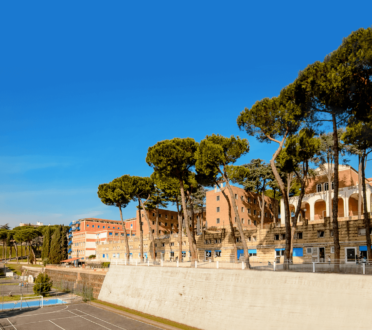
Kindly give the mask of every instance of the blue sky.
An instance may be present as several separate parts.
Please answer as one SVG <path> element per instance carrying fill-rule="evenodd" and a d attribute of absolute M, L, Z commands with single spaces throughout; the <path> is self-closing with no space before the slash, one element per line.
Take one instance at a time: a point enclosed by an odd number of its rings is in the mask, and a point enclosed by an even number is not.
<path fill-rule="evenodd" d="M 293 81 L 300 70 L 334 50 L 354 30 L 371 25 L 372 1 L 361 1 L 352 6 L 347 1 L 278 1 L 255 2 L 190 1 L 186 2 L 166 1 L 86 1 L 70 2 L 18 1 L 0 3 L 1 50 L 0 58 L 0 225 L 7 222 L 14 226 L 21 222 L 67 223 L 81 217 L 120 218 L 117 208 L 104 206 L 97 197 L 97 186 L 124 174 L 148 176 L 152 171 L 145 162 L 147 148 L 160 140 L 178 137 L 192 137 L 199 141 L 208 134 L 247 136 L 238 130 L 235 120 L 244 107 L 249 107 L 257 100 L 278 95 L 281 89 Z M 270 159 L 275 145 L 260 144 L 250 136 L 250 153 L 239 161 L 243 164 L 253 158 Z M 123 215 L 128 218 L 134 216 L 135 206 L 129 204 Z M 367 176 L 372 176 L 372 171 L 368 169 Z"/>

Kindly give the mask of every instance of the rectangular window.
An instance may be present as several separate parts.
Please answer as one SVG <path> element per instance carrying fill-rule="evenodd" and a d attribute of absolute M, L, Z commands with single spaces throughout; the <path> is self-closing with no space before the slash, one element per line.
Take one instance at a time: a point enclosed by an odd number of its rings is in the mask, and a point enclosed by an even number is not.
<path fill-rule="evenodd" d="M 105 226 L 103 226 L 103 229 L 105 229 Z"/>
<path fill-rule="evenodd" d="M 165 226 L 167 226 L 167 223 L 165 223 Z"/>
<path fill-rule="evenodd" d="M 272 209 L 272 204 L 271 205 L 270 203 L 269 208 Z"/>
<path fill-rule="evenodd" d="M 244 223 L 244 218 L 241 219 L 242 223 L 243 225 Z"/>
<path fill-rule="evenodd" d="M 281 240 L 285 240 L 285 234 L 281 234 Z"/>
<path fill-rule="evenodd" d="M 254 210 L 254 215 L 256 215 L 256 210 Z"/>
<path fill-rule="evenodd" d="M 323 238 L 324 236 L 324 231 L 318 231 L 318 238 Z"/>
<path fill-rule="evenodd" d="M 235 195 L 235 199 L 238 199 L 238 195 L 236 193 Z"/>
<path fill-rule="evenodd" d="M 332 182 L 332 191 L 334 188 L 334 182 Z"/>
<path fill-rule="evenodd" d="M 333 237 L 333 230 L 330 231 L 330 236 Z"/>
<path fill-rule="evenodd" d="M 241 207 L 241 212 L 244 213 L 244 207 Z"/>
<path fill-rule="evenodd" d="M 171 215 L 171 219 L 173 219 L 173 215 Z"/>
<path fill-rule="evenodd" d="M 303 233 L 302 232 L 298 232 L 297 235 L 297 239 L 303 239 Z"/>
<path fill-rule="evenodd" d="M 114 234 L 111 232 L 110 231 L 109 236 L 112 236 Z"/>
<path fill-rule="evenodd" d="M 89 224 L 87 224 L 87 227 L 89 227 Z"/>
<path fill-rule="evenodd" d="M 220 212 L 220 207 L 217 207 L 216 210 L 218 212 Z"/>
<path fill-rule="evenodd" d="M 312 248 L 310 247 L 311 248 L 306 248 L 306 254 L 312 254 Z"/>
<path fill-rule="evenodd" d="M 153 228 L 152 233 L 154 233 L 154 229 Z"/>
<path fill-rule="evenodd" d="M 219 219 L 218 217 L 216 221 L 218 225 L 220 222 L 220 218 Z"/>
<path fill-rule="evenodd" d="M 248 202 L 251 203 L 251 199 L 252 198 L 248 197 Z"/>
<path fill-rule="evenodd" d="M 251 236 L 248 237 L 248 242 L 252 241 L 251 240 Z"/>
<path fill-rule="evenodd" d="M 159 214 L 159 218 L 161 218 L 161 214 Z"/>
<path fill-rule="evenodd" d="M 252 236 L 252 240 L 255 241 L 256 241 L 256 236 Z"/>
<path fill-rule="evenodd" d="M 174 246 L 174 242 L 172 242 L 171 241 L 170 246 Z"/>
<path fill-rule="evenodd" d="M 155 221 L 152 221 L 152 224 L 155 225 Z"/>
<path fill-rule="evenodd" d="M 248 219 L 248 224 L 251 225 L 251 221 L 252 220 Z"/>
<path fill-rule="evenodd" d="M 239 237 L 237 237 L 236 240 L 236 242 L 241 242 L 241 238 Z"/>
<path fill-rule="evenodd" d="M 241 196 L 241 201 L 243 201 L 243 196 Z"/>
<path fill-rule="evenodd" d="M 248 209 L 248 214 L 251 214 L 251 209 Z"/>
<path fill-rule="evenodd" d="M 100 228 L 99 224 L 98 227 L 99 228 Z"/>
<path fill-rule="evenodd" d="M 279 234 L 275 234 L 274 236 L 274 240 L 279 240 Z"/>
<path fill-rule="evenodd" d="M 359 228 L 358 231 L 358 235 L 363 235 L 364 237 L 366 233 L 366 229 L 364 228 Z"/>
<path fill-rule="evenodd" d="M 265 217 L 267 217 L 267 213 L 265 211 Z"/>
<path fill-rule="evenodd" d="M 155 214 L 155 213 L 152 214 L 154 218 Z"/>
<path fill-rule="evenodd" d="M 256 204 L 256 199 L 252 200 L 254 201 L 254 204 Z"/>
<path fill-rule="evenodd" d="M 257 256 L 257 250 L 255 249 L 250 249 L 248 250 L 249 256 L 253 256 L 251 257 L 256 256 Z"/>
<path fill-rule="evenodd" d="M 221 257 L 221 251 L 220 250 L 216 250 L 215 252 L 215 256 L 217 257 Z"/>
<path fill-rule="evenodd" d="M 256 220 L 254 220 L 254 224 L 256 227 L 257 223 Z"/>
<path fill-rule="evenodd" d="M 321 192 L 322 190 L 322 184 L 317 184 L 316 188 L 317 186 L 316 190 L 317 188 L 317 192 Z"/>
<path fill-rule="evenodd" d="M 117 233 L 115 233 L 115 236 L 119 236 L 119 234 Z"/>
<path fill-rule="evenodd" d="M 166 214 L 165 213 L 165 218 L 168 219 L 168 215 Z"/>
<path fill-rule="evenodd" d="M 216 196 L 216 200 L 219 201 L 220 200 L 220 196 Z"/>
<path fill-rule="evenodd" d="M 324 191 L 328 191 L 329 185 L 327 181 L 325 184 L 324 182 Z"/>
<path fill-rule="evenodd" d="M 331 248 L 331 252 L 333 255 L 334 251 L 334 246 L 332 246 Z"/>
<path fill-rule="evenodd" d="M 165 245 L 165 243 L 162 243 L 162 247 L 166 246 Z"/>

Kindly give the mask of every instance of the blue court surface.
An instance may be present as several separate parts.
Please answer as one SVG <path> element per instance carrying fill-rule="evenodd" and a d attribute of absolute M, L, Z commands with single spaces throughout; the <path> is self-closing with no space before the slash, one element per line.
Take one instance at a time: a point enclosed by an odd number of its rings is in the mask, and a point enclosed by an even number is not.
<path fill-rule="evenodd" d="M 0 312 L 0 329 L 3 330 L 86 330 L 100 330 L 104 329 L 109 330 L 148 330 L 163 329 L 158 327 L 139 321 L 93 306 L 83 303 L 78 304 L 64 305 L 59 305 L 41 308 L 33 308 L 21 309 Z"/>

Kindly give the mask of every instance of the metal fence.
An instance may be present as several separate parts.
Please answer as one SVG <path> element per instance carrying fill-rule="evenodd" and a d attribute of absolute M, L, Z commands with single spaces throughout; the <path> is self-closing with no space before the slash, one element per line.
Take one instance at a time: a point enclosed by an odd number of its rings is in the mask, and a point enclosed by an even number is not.
<path fill-rule="evenodd" d="M 354 263 L 349 263 L 342 260 L 338 261 L 320 262 L 301 262 L 294 263 L 293 261 L 277 262 L 277 260 L 272 261 L 264 260 L 260 260 L 256 258 L 256 259 L 250 262 L 249 266 L 251 270 L 264 271 L 278 271 L 301 272 L 326 273 L 358 274 L 361 275 L 372 275 L 372 265 L 366 262 Z M 145 260 L 139 259 L 131 259 L 129 260 L 111 260 L 110 265 L 121 266 L 163 267 L 193 268 L 210 269 L 223 269 L 244 270 L 248 267 L 245 262 L 241 261 L 236 262 L 232 261 L 215 260 L 195 261 L 174 261 L 174 262 L 159 260 L 154 261 L 149 259 Z"/>

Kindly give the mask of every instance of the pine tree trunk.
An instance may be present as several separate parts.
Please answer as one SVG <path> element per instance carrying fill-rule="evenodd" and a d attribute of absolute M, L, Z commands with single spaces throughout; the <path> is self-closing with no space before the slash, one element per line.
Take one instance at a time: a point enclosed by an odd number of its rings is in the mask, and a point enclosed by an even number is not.
<path fill-rule="evenodd" d="M 19 262 L 18 257 L 18 252 L 17 243 L 15 240 L 13 243 L 15 248 L 16 256 L 17 264 Z"/>
<path fill-rule="evenodd" d="M 157 206 L 156 211 L 156 237 L 159 238 L 159 210 Z"/>
<path fill-rule="evenodd" d="M 328 164 L 328 170 L 327 174 L 328 182 L 328 200 L 329 212 L 330 220 L 332 221 L 333 218 L 332 213 L 332 171 L 330 167 L 330 164 Z"/>
<path fill-rule="evenodd" d="M 216 183 L 226 200 L 228 204 L 228 208 L 229 220 L 231 235 L 233 241 L 234 251 L 234 261 L 237 262 L 237 244 L 236 239 L 234 226 L 233 226 L 231 210 L 231 205 L 230 201 L 228 197 L 224 191 L 219 185 L 217 181 Z"/>
<path fill-rule="evenodd" d="M 362 175 L 363 170 L 362 165 L 363 160 L 362 160 L 360 155 L 358 155 L 359 164 L 358 165 L 358 219 L 361 219 L 362 209 L 362 184 L 363 186 L 362 179 Z M 364 187 L 363 190 L 364 192 Z"/>
<path fill-rule="evenodd" d="M 178 232 L 178 236 L 179 250 L 179 254 L 178 259 L 179 257 L 179 262 L 181 262 L 183 261 L 182 252 L 182 217 L 181 213 L 179 209 L 179 203 L 177 199 L 176 204 L 177 208 L 178 224 L 179 227 Z"/>
<path fill-rule="evenodd" d="M 36 264 L 36 256 L 31 244 L 31 241 L 30 243 L 30 247 L 34 260 L 34 264 Z"/>
<path fill-rule="evenodd" d="M 192 262 L 195 262 L 197 259 L 196 252 L 194 249 L 193 240 L 191 236 L 190 227 L 188 224 L 189 223 L 187 215 L 186 200 L 185 196 L 183 180 L 179 180 L 180 184 L 180 189 L 182 205 L 184 218 L 185 219 L 186 231 L 188 237 L 189 245 L 191 253 L 192 258 Z"/>
<path fill-rule="evenodd" d="M 191 222 L 191 233 L 192 237 L 193 245 L 194 250 L 197 251 L 196 246 L 196 240 L 194 226 L 195 225 L 194 218 L 194 211 L 192 198 L 191 193 L 187 192 L 189 197 L 190 205 L 190 216 L 191 220 L 192 221 L 188 221 L 189 224 Z"/>
<path fill-rule="evenodd" d="M 140 233 L 140 261 L 144 262 L 143 247 L 143 236 L 142 219 L 142 215 L 140 201 L 139 202 L 139 217 Z"/>
<path fill-rule="evenodd" d="M 146 209 L 145 211 L 145 206 L 141 199 L 139 198 L 138 198 L 143 209 L 145 216 L 145 218 L 147 222 L 149 230 L 149 240 L 150 240 L 152 244 L 152 248 L 150 248 L 150 243 L 149 246 L 149 251 L 151 254 L 153 261 L 155 261 L 155 242 L 154 235 L 153 235 L 151 227 L 149 218 Z"/>
<path fill-rule="evenodd" d="M 265 201 L 264 188 L 262 191 L 262 198 L 261 213 L 261 229 L 265 228 L 264 227 L 264 215 Z"/>
<path fill-rule="evenodd" d="M 363 155 L 361 163 L 362 163 L 362 177 L 363 193 L 364 219 L 366 235 L 367 251 L 367 257 L 369 262 L 371 262 L 372 260 L 371 238 L 370 231 L 370 219 L 367 207 L 367 199 L 365 172 L 365 155 Z"/>
<path fill-rule="evenodd" d="M 334 249 L 335 259 L 336 264 L 335 271 L 339 271 L 340 253 L 339 233 L 338 220 L 338 202 L 339 180 L 339 175 L 338 171 L 339 167 L 339 151 L 338 140 L 337 127 L 336 118 L 335 114 L 332 114 L 333 128 L 333 137 L 334 143 L 333 147 L 334 157 L 334 187 L 333 210 L 333 217 L 332 221 L 333 225 Z"/>
<path fill-rule="evenodd" d="M 117 207 L 119 207 L 120 215 L 122 223 L 124 234 L 124 238 L 126 249 L 126 257 L 127 261 L 129 261 L 130 255 L 129 243 L 128 240 L 127 233 L 124 221 L 123 222 L 122 210 L 120 205 Z"/>
<path fill-rule="evenodd" d="M 249 255 L 248 250 L 247 243 L 245 237 L 244 232 L 238 210 L 235 200 L 234 194 L 227 178 L 223 173 L 223 177 L 230 195 L 231 201 L 232 199 L 233 208 L 237 221 L 238 229 L 241 237 L 241 241 L 243 245 L 245 261 L 244 261 L 246 265 L 246 269 L 250 269 Z"/>

